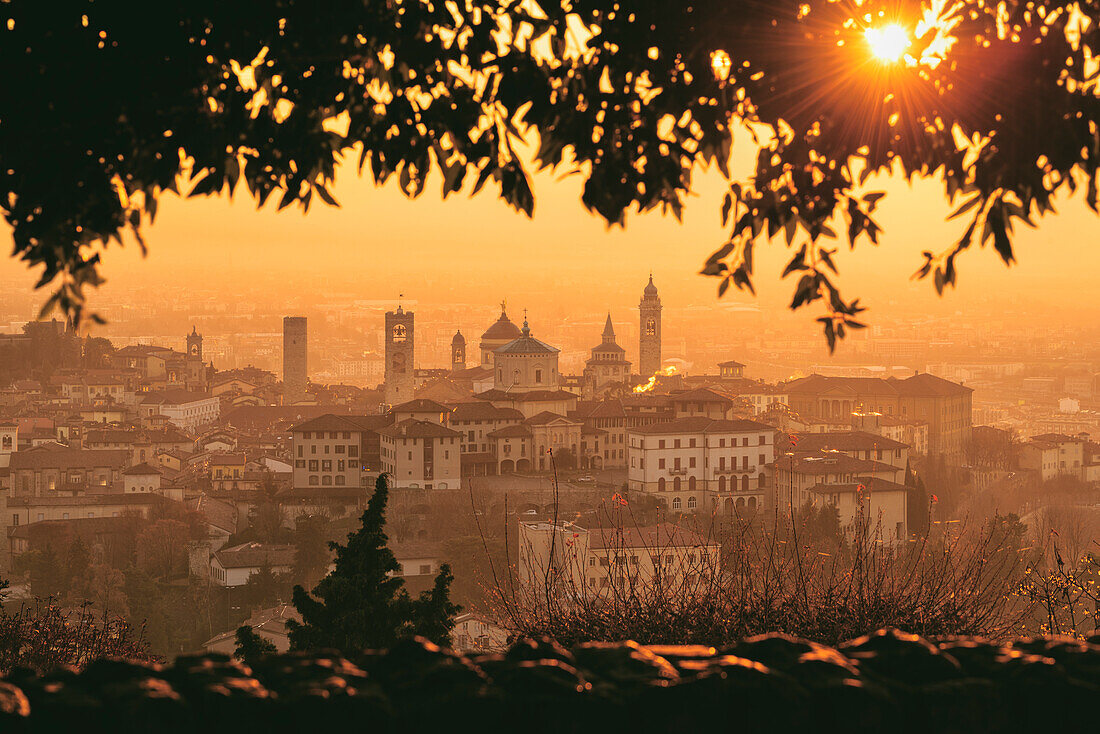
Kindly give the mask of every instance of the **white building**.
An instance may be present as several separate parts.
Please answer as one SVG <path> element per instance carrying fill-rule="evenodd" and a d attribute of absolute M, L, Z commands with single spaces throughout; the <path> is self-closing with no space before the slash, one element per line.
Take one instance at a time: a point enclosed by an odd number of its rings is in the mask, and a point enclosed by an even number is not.
<path fill-rule="evenodd" d="M 250 577 L 266 566 L 275 574 L 289 573 L 294 565 L 295 546 L 288 544 L 268 544 L 253 542 L 219 550 L 213 553 L 210 559 L 210 580 L 218 586 L 233 588 L 245 585 Z"/>
<path fill-rule="evenodd" d="M 461 450 L 462 434 L 435 422 L 409 419 L 380 430 L 382 470 L 390 475 L 392 486 L 398 488 L 461 489 Z"/>
<path fill-rule="evenodd" d="M 647 527 L 586 529 L 571 522 L 520 521 L 517 571 L 520 587 L 528 593 L 544 594 L 548 579 L 552 594 L 563 599 L 583 599 L 659 587 L 676 594 L 691 593 L 693 584 L 702 584 L 717 576 L 720 564 L 718 543 L 688 529 L 669 523 Z"/>
<path fill-rule="evenodd" d="M 169 390 L 147 394 L 139 406 L 139 415 L 146 420 L 157 415 L 162 416 L 178 428 L 192 432 L 217 421 L 220 414 L 220 399 L 207 393 L 197 393 L 184 390 Z"/>
<path fill-rule="evenodd" d="M 682 511 L 715 510 L 731 511 L 736 507 L 754 509 L 762 506 L 767 482 L 765 467 L 775 460 L 775 428 L 764 424 L 747 420 L 716 420 L 702 415 L 627 429 L 628 459 L 628 490 L 654 496 L 669 509 Z"/>

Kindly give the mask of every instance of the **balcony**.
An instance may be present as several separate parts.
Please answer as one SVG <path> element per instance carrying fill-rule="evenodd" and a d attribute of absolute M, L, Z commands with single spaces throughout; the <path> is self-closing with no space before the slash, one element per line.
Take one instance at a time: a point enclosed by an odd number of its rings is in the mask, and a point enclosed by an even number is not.
<path fill-rule="evenodd" d="M 688 473 L 688 469 L 683 467 L 678 468 L 673 468 L 667 470 L 670 475 L 685 475 Z"/>

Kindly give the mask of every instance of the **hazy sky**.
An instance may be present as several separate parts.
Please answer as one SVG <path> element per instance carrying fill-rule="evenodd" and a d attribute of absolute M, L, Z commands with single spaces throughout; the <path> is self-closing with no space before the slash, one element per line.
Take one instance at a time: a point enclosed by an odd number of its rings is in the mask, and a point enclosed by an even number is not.
<path fill-rule="evenodd" d="M 400 291 L 422 302 L 438 298 L 437 283 L 491 305 L 506 296 L 517 309 L 545 297 L 565 298 L 579 309 L 625 311 L 636 306 L 639 291 L 652 268 L 666 303 L 706 305 L 716 302 L 716 280 L 696 275 L 706 257 L 724 238 L 718 211 L 725 184 L 715 172 L 696 176 L 696 194 L 688 203 L 683 224 L 659 213 L 629 216 L 626 229 L 608 228 L 579 204 L 581 177 L 541 174 L 535 177 L 536 211 L 531 221 L 493 196 L 491 182 L 476 199 L 462 194 L 440 201 L 437 177 L 418 200 L 408 200 L 393 185 L 378 189 L 349 169 L 341 173 L 334 190 L 342 206 L 338 210 L 318 204 L 305 216 L 293 208 L 276 214 L 272 205 L 258 212 L 249 197 L 181 200 L 165 196 L 155 225 L 144 232 L 151 251 L 144 260 L 136 247 L 113 248 L 105 254 L 106 293 L 116 297 L 139 285 L 178 282 L 215 285 L 229 295 L 252 275 L 282 275 L 289 293 L 309 299 L 302 287 L 323 293 L 325 275 L 361 290 L 363 299 L 394 298 Z M 976 303 L 1093 308 L 1086 302 L 1100 258 L 1100 220 L 1086 208 L 1080 196 L 1062 203 L 1060 215 L 1045 218 L 1037 231 L 1020 231 L 1016 241 L 1018 266 L 1005 268 L 992 250 L 975 250 L 962 257 L 959 290 L 938 300 L 929 282 L 910 282 L 924 249 L 942 250 L 964 229 L 962 223 L 943 221 L 950 209 L 934 181 L 914 185 L 895 179 L 867 185 L 890 192 L 880 206 L 880 221 L 887 231 L 879 248 L 863 244 L 852 254 L 838 242 L 843 287 L 848 296 L 860 294 L 875 313 L 900 316 L 912 310 L 948 314 Z M 756 283 L 760 308 L 782 307 L 789 299 L 794 282 L 777 280 L 790 254 L 779 241 L 758 250 Z M 34 280 L 19 262 L 0 259 L 0 281 L 19 277 L 29 290 Z M 731 289 L 725 299 L 754 300 Z M 807 313 L 806 330 L 816 329 Z"/>

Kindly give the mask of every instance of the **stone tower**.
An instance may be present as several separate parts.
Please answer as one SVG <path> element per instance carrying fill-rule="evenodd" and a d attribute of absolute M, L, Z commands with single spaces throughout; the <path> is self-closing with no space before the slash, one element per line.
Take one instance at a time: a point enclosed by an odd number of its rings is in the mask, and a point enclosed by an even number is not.
<path fill-rule="evenodd" d="M 384 384 L 385 402 L 391 406 L 412 400 L 414 387 L 414 312 L 404 312 L 403 307 L 399 305 L 396 311 L 385 313 L 385 363 Z"/>
<path fill-rule="evenodd" d="M 639 343 L 639 373 L 641 377 L 647 378 L 653 375 L 661 368 L 662 362 L 661 331 L 661 319 L 662 305 L 651 274 L 649 280 L 639 304 L 640 318 Z"/>
<path fill-rule="evenodd" d="M 308 381 L 307 352 L 307 317 L 286 316 L 283 321 L 283 372 L 284 404 L 291 404 L 305 398 Z"/>
<path fill-rule="evenodd" d="M 193 330 L 186 338 L 186 346 L 188 358 L 193 359 L 202 360 L 202 347 L 203 339 L 202 335 L 197 333 L 197 329 L 193 325 Z"/>
<path fill-rule="evenodd" d="M 451 348 L 451 368 L 453 372 L 463 371 L 466 367 L 466 341 L 459 329 L 452 339 Z"/>

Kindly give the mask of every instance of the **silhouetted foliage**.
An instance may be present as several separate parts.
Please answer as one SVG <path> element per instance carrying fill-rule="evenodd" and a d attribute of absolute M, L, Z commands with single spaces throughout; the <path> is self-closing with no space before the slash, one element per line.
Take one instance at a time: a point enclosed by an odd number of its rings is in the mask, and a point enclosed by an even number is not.
<path fill-rule="evenodd" d="M 25 667 L 41 673 L 48 672 L 63 666 L 81 667 L 98 658 L 114 656 L 152 662 L 158 660 L 149 651 L 141 629 L 135 628 L 121 618 L 106 615 L 97 619 L 86 605 L 75 611 L 67 612 L 51 601 L 40 601 L 32 606 L 25 606 L 15 613 L 9 614 L 0 609 L 0 672 L 10 671 L 15 667 Z"/>
<path fill-rule="evenodd" d="M 0 106 L 0 206 L 13 229 L 14 255 L 44 269 L 38 284 L 61 283 L 47 306 L 80 317 L 84 286 L 100 283 L 98 243 L 113 241 L 154 217 L 163 192 L 215 195 L 242 187 L 258 201 L 307 207 L 316 199 L 335 205 L 330 189 L 341 156 L 354 160 L 380 184 L 394 178 L 407 196 L 421 195 L 433 170 L 444 195 L 494 184 L 505 202 L 530 215 L 535 207 L 528 168 L 565 168 L 583 175 L 583 205 L 610 223 L 622 224 L 628 211 L 660 208 L 680 217 L 696 171 L 712 164 L 731 182 L 720 213 L 730 239 L 709 257 L 702 272 L 720 279 L 720 295 L 731 286 L 752 290 L 754 245 L 778 237 L 796 250 L 784 273 L 799 275 L 791 307 L 823 303 L 821 322 L 830 345 L 858 322 L 863 307 L 837 290 L 830 238 L 877 243 L 881 229 L 873 217 L 883 193 L 865 189 L 868 176 L 891 172 L 938 180 L 963 221 L 957 241 L 926 252 L 918 276 L 931 276 L 937 292 L 956 282 L 956 257 L 968 247 L 990 245 L 1007 264 L 1013 262 L 1012 228 L 1052 211 L 1054 196 L 1084 187 L 1087 206 L 1096 210 L 1100 111 L 1088 64 L 1100 55 L 1100 5 L 1095 0 L 1019 2 L 869 0 L 860 4 L 822 0 L 636 2 L 625 8 L 616 0 L 575 3 L 474 0 L 464 3 L 332 2 L 319 14 L 314 3 L 295 0 L 239 8 L 235 3 L 152 4 L 137 13 L 126 5 L 16 1 L 0 4 L 0 62 L 9 84 Z M 894 63 L 876 62 L 863 34 L 875 18 L 903 25 L 913 38 L 904 56 Z M 735 129 L 758 150 L 752 175 L 735 180 L 728 167 Z"/>
<path fill-rule="evenodd" d="M 243 625 L 236 630 L 235 637 L 236 646 L 235 656 L 243 662 L 251 666 L 255 665 L 261 657 L 277 653 L 277 649 L 274 644 L 255 633 L 251 626 Z"/>
<path fill-rule="evenodd" d="M 291 619 L 287 622 L 291 644 L 295 649 L 333 648 L 344 652 L 390 646 L 400 639 L 420 634 L 439 644 L 448 644 L 454 616 L 460 609 L 449 602 L 449 588 L 452 578 L 449 567 L 442 565 L 432 590 L 425 592 L 416 600 L 411 599 L 404 587 L 400 566 L 387 546 L 387 537 L 384 531 L 386 505 L 388 498 L 387 474 L 382 474 L 377 478 L 375 490 L 361 518 L 361 527 L 348 535 L 345 545 L 330 541 L 330 547 L 335 553 L 335 569 L 318 583 L 311 595 L 301 586 L 294 586 L 293 603 L 302 616 L 301 624 Z"/>

